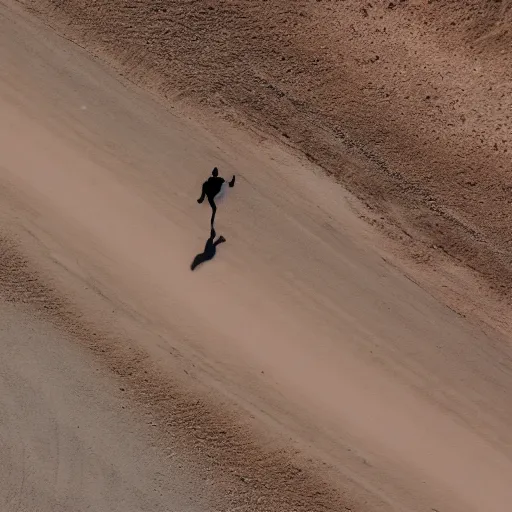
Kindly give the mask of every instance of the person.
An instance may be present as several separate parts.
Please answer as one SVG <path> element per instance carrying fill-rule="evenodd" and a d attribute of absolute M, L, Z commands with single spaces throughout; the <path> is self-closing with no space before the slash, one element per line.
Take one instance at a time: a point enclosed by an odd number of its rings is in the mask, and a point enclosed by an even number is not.
<path fill-rule="evenodd" d="M 215 201 L 215 199 L 221 192 L 225 183 L 226 183 L 224 179 L 218 175 L 219 173 L 218 168 L 214 167 L 212 171 L 212 176 L 209 177 L 208 180 L 203 183 L 201 197 L 197 201 L 200 205 L 204 200 L 206 196 L 212 209 L 211 223 L 211 227 L 213 228 L 217 207 Z M 228 183 L 230 188 L 234 187 L 235 181 L 235 176 L 233 176 L 231 181 Z"/>

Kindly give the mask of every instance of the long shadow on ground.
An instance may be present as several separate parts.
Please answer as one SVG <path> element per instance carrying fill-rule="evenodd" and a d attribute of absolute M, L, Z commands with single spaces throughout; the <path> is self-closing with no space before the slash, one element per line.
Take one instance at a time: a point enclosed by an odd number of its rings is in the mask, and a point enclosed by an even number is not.
<path fill-rule="evenodd" d="M 211 230 L 210 236 L 207 241 L 203 252 L 195 256 L 195 257 L 191 265 L 191 270 L 193 271 L 201 264 L 214 258 L 216 251 L 216 247 L 220 244 L 226 241 L 223 236 L 219 236 L 215 242 L 216 233 L 214 227 Z"/>

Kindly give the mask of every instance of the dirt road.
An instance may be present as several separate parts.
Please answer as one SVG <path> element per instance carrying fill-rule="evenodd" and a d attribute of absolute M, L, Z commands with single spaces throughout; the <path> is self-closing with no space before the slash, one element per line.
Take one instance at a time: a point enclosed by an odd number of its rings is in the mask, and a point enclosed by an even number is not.
<path fill-rule="evenodd" d="M 110 511 L 143 510 L 166 511 L 171 509 L 194 512 L 211 510 L 207 501 L 208 484 L 185 475 L 183 461 L 177 456 L 162 460 L 161 449 L 153 444 L 122 398 L 122 393 L 112 380 L 98 372 L 97 368 L 84 364 L 88 357 L 64 336 L 45 324 L 5 304 L 1 306 L 0 352 L 1 362 L 0 371 L 0 444 L 2 456 L 2 467 L 0 471 L 0 507 L 5 511 L 106 510 Z"/>
<path fill-rule="evenodd" d="M 205 125 L 166 110 L 147 94 L 119 80 L 109 69 L 5 0 L 0 3 L 0 160 L 1 210 L 5 239 L 13 242 L 2 261 L 2 296 L 13 304 L 4 307 L 1 363 L 2 449 L 12 463 L 2 471 L 2 502 L 11 510 L 133 510 L 201 510 L 205 503 L 189 503 L 189 498 L 209 500 L 199 468 L 191 479 L 186 465 L 174 467 L 162 450 L 145 450 L 146 434 L 156 448 L 174 437 L 181 453 L 200 467 L 210 466 L 216 506 L 223 510 L 302 510 L 507 511 L 512 498 L 512 466 L 511 433 L 512 350 L 508 340 L 455 314 L 399 272 L 385 256 L 378 236 L 352 212 L 352 199 L 318 171 L 260 135 L 241 133 L 221 123 Z M 217 214 L 217 234 L 226 237 L 214 260 L 190 273 L 190 263 L 209 237 L 209 207 L 196 204 L 201 184 L 215 164 L 226 178 L 236 173 L 238 181 Z M 107 331 L 123 340 L 116 353 L 106 343 L 102 357 L 102 337 L 81 345 L 75 339 Z M 177 372 L 193 382 L 189 405 L 166 416 L 167 402 L 189 395 Z M 23 316 L 22 307 L 58 325 L 59 334 Z M 134 414 L 128 419 L 116 394 L 120 382 L 129 395 Z M 161 391 L 166 375 L 179 390 L 171 396 Z M 136 413 L 156 409 L 150 429 Z M 149 354 L 133 363 L 125 353 L 131 348 Z M 239 418 L 232 434 L 221 418 Z M 146 370 L 133 393 L 131 375 Z M 208 431 L 193 443 L 185 431 Z M 73 433 L 75 426 L 92 425 L 83 437 Z M 156 480 L 164 487 L 172 479 L 173 485 L 162 498 Z M 73 329 L 62 304 L 72 304 Z M 53 292 L 33 294 L 34 283 Z M 115 444 L 120 439 L 131 447 L 128 453 Z M 35 278 L 19 271 L 21 260 Z M 109 471 L 96 461 L 108 459 Z"/>

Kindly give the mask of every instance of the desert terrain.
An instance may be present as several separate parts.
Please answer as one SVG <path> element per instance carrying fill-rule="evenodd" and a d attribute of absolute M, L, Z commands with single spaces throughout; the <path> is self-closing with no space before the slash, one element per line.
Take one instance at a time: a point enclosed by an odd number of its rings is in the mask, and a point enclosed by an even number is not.
<path fill-rule="evenodd" d="M 510 259 L 510 52 L 510 2 L 329 2 L 0 0 L 0 456 L 0 509 L 8 511 L 329 511 L 508 512 L 512 499 L 512 352 L 509 321 Z M 201 185 L 215 165 L 226 179 L 236 174 L 237 182 L 219 206 L 215 233 L 226 238 L 213 259 L 191 272 L 190 265 L 210 237 L 208 205 L 197 205 Z"/>

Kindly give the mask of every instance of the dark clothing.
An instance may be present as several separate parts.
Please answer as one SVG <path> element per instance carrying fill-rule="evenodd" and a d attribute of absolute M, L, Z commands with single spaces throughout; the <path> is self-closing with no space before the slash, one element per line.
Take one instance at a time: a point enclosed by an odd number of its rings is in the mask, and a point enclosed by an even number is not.
<path fill-rule="evenodd" d="M 209 198 L 214 198 L 221 190 L 222 186 L 225 181 L 224 178 L 211 176 L 202 186 L 202 194 L 207 196 Z"/>
<path fill-rule="evenodd" d="M 217 208 L 214 199 L 216 195 L 220 192 L 225 181 L 222 177 L 216 176 L 210 176 L 207 181 L 203 183 L 201 196 L 198 200 L 198 203 L 202 203 L 207 196 L 208 201 L 212 209 L 211 224 L 212 229 L 213 227 Z M 232 179 L 229 183 L 229 186 L 233 188 L 235 181 L 234 175 Z"/>

